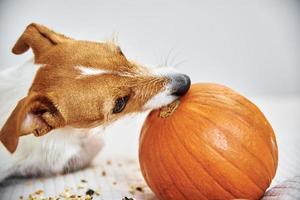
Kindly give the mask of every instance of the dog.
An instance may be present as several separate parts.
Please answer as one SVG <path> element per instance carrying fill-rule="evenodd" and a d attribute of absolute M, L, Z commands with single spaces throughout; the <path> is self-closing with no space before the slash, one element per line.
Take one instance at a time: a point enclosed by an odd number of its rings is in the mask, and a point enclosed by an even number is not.
<path fill-rule="evenodd" d="M 0 72 L 0 171 L 0 181 L 10 176 L 27 176 L 54 175 L 84 168 L 89 164 L 102 148 L 103 142 L 101 137 L 102 129 L 127 114 L 140 112 L 161 107 L 170 103 L 186 93 L 190 86 L 190 78 L 186 75 L 167 67 L 147 68 L 126 58 L 119 46 L 112 42 L 95 42 L 76 40 L 55 32 L 40 24 L 32 23 L 27 27 L 12 49 L 13 54 L 22 54 L 31 48 L 34 55 L 33 59 L 20 66 L 13 67 Z"/>

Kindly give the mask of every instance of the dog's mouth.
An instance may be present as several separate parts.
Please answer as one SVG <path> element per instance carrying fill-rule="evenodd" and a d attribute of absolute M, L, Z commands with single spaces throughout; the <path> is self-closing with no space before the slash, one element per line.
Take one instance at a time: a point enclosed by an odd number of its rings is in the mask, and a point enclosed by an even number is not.
<path fill-rule="evenodd" d="M 162 91 L 152 97 L 144 106 L 144 110 L 150 110 L 159 108 L 167 105 L 179 98 L 187 93 L 190 87 L 191 83 L 190 77 L 184 74 L 178 73 L 172 73 L 163 75 L 169 79 L 168 83 Z"/>

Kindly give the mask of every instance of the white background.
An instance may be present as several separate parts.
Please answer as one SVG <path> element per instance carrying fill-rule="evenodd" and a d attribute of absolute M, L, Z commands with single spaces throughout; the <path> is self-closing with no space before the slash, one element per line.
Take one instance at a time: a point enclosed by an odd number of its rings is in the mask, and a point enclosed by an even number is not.
<path fill-rule="evenodd" d="M 168 56 L 169 66 L 182 62 L 177 68 L 190 75 L 193 81 L 217 82 L 225 84 L 247 95 L 291 95 L 300 91 L 300 1 L 282 0 L 221 0 L 217 1 L 205 0 L 178 1 L 172 0 L 120 0 L 116 1 L 76 0 L 51 0 L 47 1 L 33 0 L 0 0 L 0 68 L 8 67 L 21 62 L 32 56 L 31 52 L 21 56 L 13 55 L 10 51 L 14 43 L 29 23 L 36 22 L 46 25 L 57 31 L 78 39 L 102 41 L 111 38 L 113 34 L 117 34 L 122 48 L 127 57 L 149 66 L 162 64 Z"/>

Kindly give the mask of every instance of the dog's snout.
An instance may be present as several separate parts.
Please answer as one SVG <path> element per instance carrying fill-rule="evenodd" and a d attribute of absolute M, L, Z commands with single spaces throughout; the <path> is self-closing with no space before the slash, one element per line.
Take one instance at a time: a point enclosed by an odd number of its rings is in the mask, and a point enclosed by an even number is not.
<path fill-rule="evenodd" d="M 178 75 L 174 75 L 171 80 L 172 80 L 172 84 L 173 90 L 172 95 L 180 96 L 184 96 L 182 95 L 186 94 L 190 87 L 191 82 L 190 77 L 184 74 L 176 74 Z"/>

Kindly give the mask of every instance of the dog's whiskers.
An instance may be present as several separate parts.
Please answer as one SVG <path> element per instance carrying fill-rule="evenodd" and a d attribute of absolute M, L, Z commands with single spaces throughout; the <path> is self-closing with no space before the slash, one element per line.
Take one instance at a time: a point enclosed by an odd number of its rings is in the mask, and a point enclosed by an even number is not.
<path fill-rule="evenodd" d="M 176 59 L 177 61 L 180 53 L 178 51 L 174 52 L 175 51 L 174 49 L 176 48 L 171 48 L 168 53 L 166 57 L 162 60 L 164 61 L 159 63 L 162 63 L 157 66 L 166 67 L 170 67 L 177 68 L 177 67 L 187 61 L 186 60 L 186 59 L 181 60 L 177 62 L 176 63 Z"/>
<path fill-rule="evenodd" d="M 175 68 L 177 68 L 182 65 L 182 64 L 187 62 L 187 59 L 185 59 L 180 61 L 179 61 L 172 66 Z"/>

